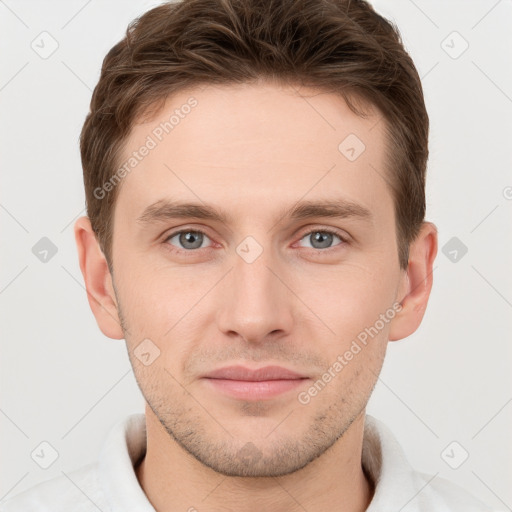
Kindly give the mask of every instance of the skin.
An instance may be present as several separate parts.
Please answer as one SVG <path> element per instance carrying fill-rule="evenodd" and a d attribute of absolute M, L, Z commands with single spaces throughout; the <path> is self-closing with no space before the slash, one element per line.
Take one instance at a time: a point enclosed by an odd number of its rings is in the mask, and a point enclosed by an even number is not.
<path fill-rule="evenodd" d="M 437 251 L 437 227 L 426 221 L 411 247 L 407 271 L 399 268 L 392 195 L 385 180 L 385 147 L 384 122 L 376 109 L 366 120 L 355 115 L 340 96 L 328 93 L 261 83 L 185 90 L 171 97 L 155 118 L 135 125 L 124 149 L 124 157 L 141 146 L 152 129 L 193 96 L 199 103 L 122 181 L 114 214 L 112 276 L 86 216 L 75 223 L 75 238 L 90 305 L 102 333 L 113 339 L 125 338 L 135 376 L 146 401 L 147 454 L 135 472 L 152 505 L 160 512 L 191 510 L 283 511 L 336 509 L 351 512 L 366 510 L 375 490 L 362 469 L 361 456 L 366 406 L 382 366 L 388 342 L 412 335 L 422 321 L 432 286 L 432 267 Z M 255 368 L 276 364 L 310 377 L 299 388 L 266 400 L 242 400 L 222 395 L 201 378 L 207 371 L 234 364 Z M 146 207 L 163 198 L 211 204 L 233 216 L 229 223 L 200 219 L 169 219 L 147 225 L 136 221 Z M 297 393 L 308 389 L 349 348 L 356 336 L 399 301 L 403 307 L 308 404 L 299 403 Z M 299 201 L 344 198 L 368 208 L 373 219 L 321 217 L 296 221 L 277 217 Z M 367 147 L 353 163 L 337 150 L 339 143 L 353 132 Z M 250 264 L 235 251 L 246 236 L 252 236 L 264 251 Z M 148 338 L 161 353 L 149 366 L 142 364 L 133 351 Z M 345 244 L 334 235 L 327 250 L 315 243 L 314 233 L 332 227 L 349 240 Z M 179 229 L 205 231 L 200 248 L 191 248 L 180 236 L 168 237 Z"/>

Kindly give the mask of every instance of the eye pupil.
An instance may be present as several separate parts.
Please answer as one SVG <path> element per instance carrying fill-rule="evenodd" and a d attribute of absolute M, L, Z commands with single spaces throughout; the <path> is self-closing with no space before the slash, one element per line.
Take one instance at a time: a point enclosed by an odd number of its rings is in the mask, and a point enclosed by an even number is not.
<path fill-rule="evenodd" d="M 191 231 L 183 232 L 180 236 L 180 243 L 186 248 L 191 249 L 195 249 L 201 247 L 202 243 L 202 234 L 197 232 Z M 186 244 L 192 244 L 192 247 L 191 247 Z M 194 238 L 196 239 L 194 242 Z M 199 244 L 198 242 L 199 239 Z"/>
<path fill-rule="evenodd" d="M 332 239 L 333 235 L 331 233 L 320 231 L 316 231 L 313 236 L 313 240 L 320 243 L 320 247 L 316 247 L 313 243 L 312 245 L 316 248 L 329 248 L 330 244 L 332 243 Z"/>

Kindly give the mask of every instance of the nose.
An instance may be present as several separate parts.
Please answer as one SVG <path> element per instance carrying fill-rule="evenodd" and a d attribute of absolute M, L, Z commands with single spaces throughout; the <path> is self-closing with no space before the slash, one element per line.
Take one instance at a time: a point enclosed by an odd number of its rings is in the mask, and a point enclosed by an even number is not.
<path fill-rule="evenodd" d="M 292 291 L 289 287 L 284 266 L 280 265 L 270 250 L 265 249 L 254 261 L 236 252 L 233 257 L 233 267 L 221 291 L 224 296 L 220 300 L 221 306 L 218 311 L 217 319 L 219 329 L 227 336 L 233 338 L 237 336 L 251 343 L 262 343 L 270 337 L 284 336 L 291 332 L 296 304 L 296 300 Z"/>

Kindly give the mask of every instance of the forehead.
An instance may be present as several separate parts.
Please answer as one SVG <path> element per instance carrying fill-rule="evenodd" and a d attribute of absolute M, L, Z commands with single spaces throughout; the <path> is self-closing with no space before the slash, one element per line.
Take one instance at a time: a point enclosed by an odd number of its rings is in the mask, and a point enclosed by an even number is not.
<path fill-rule="evenodd" d="M 309 88 L 284 87 L 262 83 L 255 85 L 245 84 L 201 87 L 182 91 L 167 98 L 165 105 L 154 118 L 135 125 L 127 140 L 120 160 L 126 171 L 121 183 L 116 211 L 122 210 L 124 218 L 136 219 L 150 204 L 169 198 L 214 204 L 225 209 L 231 207 L 234 214 L 247 214 L 249 207 L 255 216 L 273 208 L 272 216 L 285 205 L 297 203 L 301 198 L 307 199 L 343 197 L 381 215 L 387 214 L 392 205 L 385 169 L 385 124 L 376 108 L 364 119 L 353 113 L 340 95 Z"/>

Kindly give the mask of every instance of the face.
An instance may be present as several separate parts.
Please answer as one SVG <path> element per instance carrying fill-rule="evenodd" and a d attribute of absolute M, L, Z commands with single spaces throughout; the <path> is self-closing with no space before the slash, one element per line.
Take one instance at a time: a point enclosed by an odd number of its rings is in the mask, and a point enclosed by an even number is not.
<path fill-rule="evenodd" d="M 299 90 L 263 84 L 192 89 L 170 97 L 156 119 L 135 125 L 124 149 L 123 163 L 137 152 L 137 162 L 121 182 L 113 223 L 113 287 L 134 372 L 145 399 L 167 433 L 200 462 L 222 474 L 242 476 L 279 476 L 298 470 L 326 451 L 363 412 L 383 363 L 390 328 L 404 274 L 399 267 L 392 196 L 384 177 L 385 130 L 377 112 L 363 120 L 351 112 L 341 97 L 303 88 Z M 279 372 L 248 384 L 235 373 L 212 378 L 213 371 L 236 365 L 251 370 L 277 365 L 302 377 L 291 380 Z M 183 203 L 195 203 L 203 209 L 175 208 Z M 310 207 L 329 203 L 338 209 L 322 209 Z"/>

